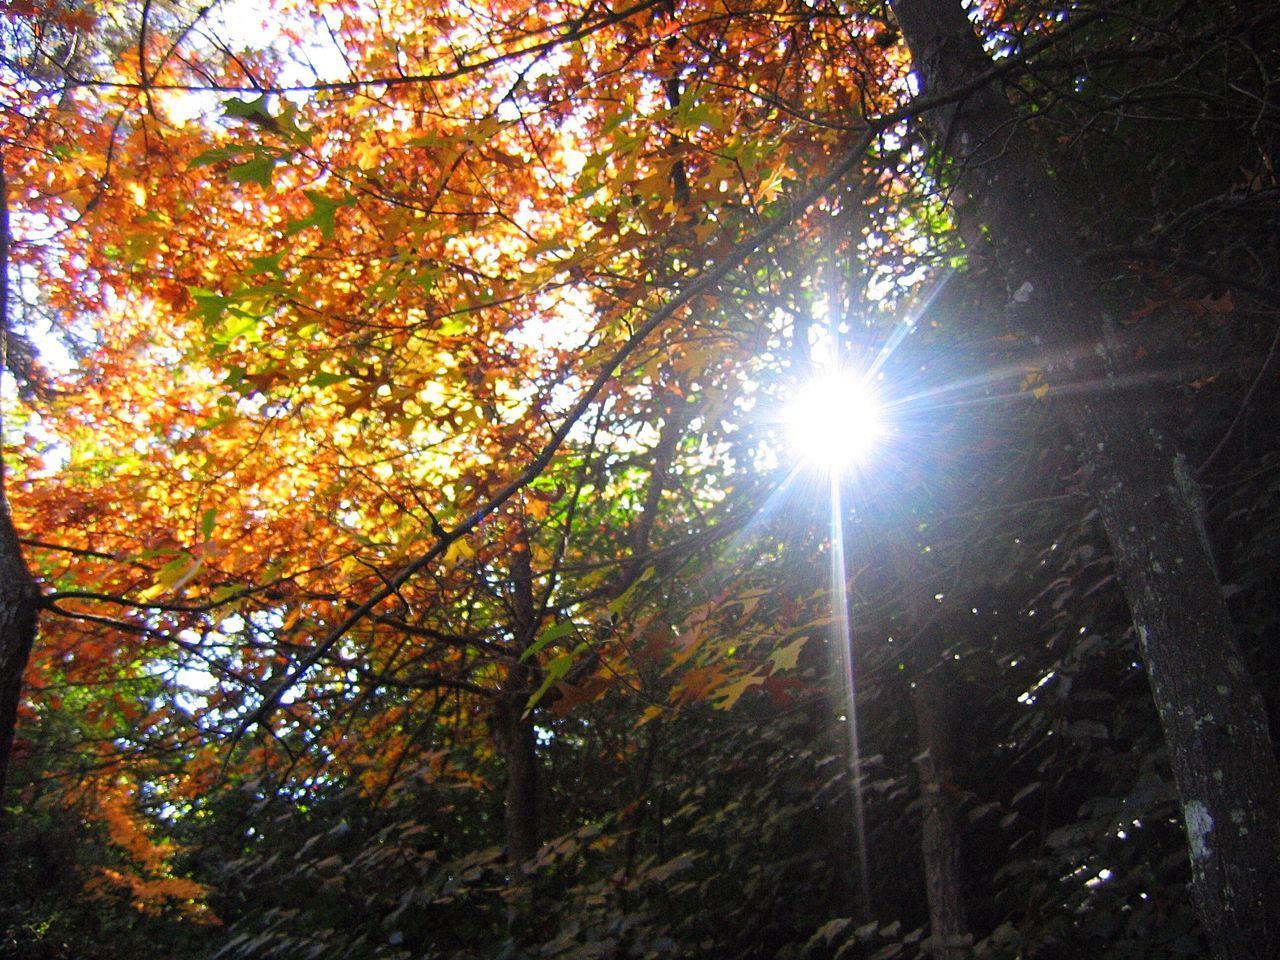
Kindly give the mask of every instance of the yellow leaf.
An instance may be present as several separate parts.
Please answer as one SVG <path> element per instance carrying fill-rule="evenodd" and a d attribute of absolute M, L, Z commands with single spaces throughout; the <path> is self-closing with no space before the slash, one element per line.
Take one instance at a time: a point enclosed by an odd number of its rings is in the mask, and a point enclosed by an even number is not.
<path fill-rule="evenodd" d="M 354 146 L 353 158 L 357 166 L 362 170 L 369 170 L 379 166 L 385 151 L 380 143 L 365 140 Z"/>
<path fill-rule="evenodd" d="M 661 716 L 663 712 L 663 708 L 659 705 L 652 705 L 647 707 L 636 724 L 637 728 Z"/>
<path fill-rule="evenodd" d="M 802 637 L 774 651 L 769 658 L 777 670 L 793 670 L 797 665 L 799 656 L 808 639 Z"/>
<path fill-rule="evenodd" d="M 455 566 L 463 562 L 475 558 L 476 550 L 464 539 L 459 539 L 449 546 L 444 556 L 445 563 L 450 566 Z"/>
<path fill-rule="evenodd" d="M 143 602 L 149 602 L 157 598 L 165 592 L 168 588 L 164 583 L 155 583 L 138 594 L 138 599 Z"/>
<path fill-rule="evenodd" d="M 751 688 L 763 684 L 765 678 L 754 675 L 750 675 L 739 680 L 732 684 L 717 691 L 715 696 L 724 698 L 715 705 L 721 709 L 731 709 L 746 691 Z"/>

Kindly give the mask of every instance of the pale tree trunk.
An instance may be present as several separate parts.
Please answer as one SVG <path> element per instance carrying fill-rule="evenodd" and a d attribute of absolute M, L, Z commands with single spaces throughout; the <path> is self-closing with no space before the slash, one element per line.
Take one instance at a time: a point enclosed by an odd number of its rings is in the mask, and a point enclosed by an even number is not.
<path fill-rule="evenodd" d="M 0 804 L 2 804 L 26 666 L 36 634 L 39 605 L 39 591 L 25 560 L 9 508 L 4 482 L 4 464 L 0 457 Z M 7 361 L 9 318 L 8 310 L 10 233 L 3 153 L 0 153 L 0 352 L 0 360 Z M 3 411 L 0 409 L 0 453 L 3 447 Z M 8 363 L 0 363 L 1 374 Z"/>
<path fill-rule="evenodd" d="M 1218 960 L 1274 957 L 1280 932 L 1280 779 L 1261 697 L 1245 667 L 1213 564 L 1197 487 L 1181 453 L 1159 425 L 1154 395 L 1141 389 L 1116 387 L 1106 308 L 1099 295 L 1099 278 L 1085 265 L 1070 210 L 998 85 L 974 86 L 992 66 L 958 0 L 892 0 L 925 95 L 965 94 L 953 105 L 928 116 L 939 142 L 962 170 L 959 187 L 986 230 L 995 262 L 1007 275 L 1013 331 L 1035 348 L 1049 385 L 1071 383 L 1090 388 L 1054 401 L 1081 451 L 1086 480 L 1112 545 L 1118 576 L 1127 597 L 1167 743 L 1184 816 L 1192 869 L 1191 895 Z"/>
<path fill-rule="evenodd" d="M 916 678 L 912 693 L 917 731 L 917 758 L 922 804 L 921 846 L 930 919 L 930 935 L 923 945 L 935 960 L 965 960 L 972 956 L 972 937 L 968 928 L 961 881 L 961 848 L 953 795 L 955 788 L 955 753 L 951 729 L 954 717 L 950 702 L 950 689 L 945 677 L 938 678 L 938 666 Z"/>

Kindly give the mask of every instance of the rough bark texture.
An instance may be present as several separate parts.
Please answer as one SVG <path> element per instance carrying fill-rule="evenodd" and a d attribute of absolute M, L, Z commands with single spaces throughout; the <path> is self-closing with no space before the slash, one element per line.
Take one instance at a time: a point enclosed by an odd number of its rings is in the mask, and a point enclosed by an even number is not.
<path fill-rule="evenodd" d="M 20 701 L 24 673 L 37 630 L 38 591 L 25 562 L 1 487 L 0 488 L 0 803 L 2 801 L 12 749 L 18 706 Z"/>
<path fill-rule="evenodd" d="M 3 799 L 25 669 L 36 634 L 39 604 L 39 591 L 26 563 L 12 519 L 5 490 L 3 461 L 0 457 L 0 804 Z M 7 361 L 9 321 L 8 307 L 10 238 L 4 158 L 0 152 L 0 352 L 0 359 Z M 0 411 L 0 453 L 3 446 L 3 411 Z"/>
<path fill-rule="evenodd" d="M 988 85 L 928 117 L 938 140 L 963 170 L 959 187 L 987 232 L 995 262 L 1007 276 L 1013 327 L 1024 343 L 1034 344 L 1050 385 L 1077 384 L 1088 388 L 1055 400 L 1082 453 L 1087 482 L 1113 547 L 1118 574 L 1130 606 L 1169 749 L 1184 815 L 1193 874 L 1192 897 L 1218 960 L 1274 957 L 1280 930 L 1280 779 L 1261 698 L 1244 665 L 1204 532 L 1198 491 L 1180 452 L 1159 425 L 1154 397 L 1136 388 L 1116 387 L 1116 360 L 1108 346 L 1106 308 L 1077 241 L 1070 211 L 1000 88 Z M 894 0 L 893 5 L 925 94 L 943 95 L 968 89 L 992 66 L 957 0 Z"/>
<path fill-rule="evenodd" d="M 964 960 L 972 956 L 972 937 L 968 928 L 961 883 L 961 850 L 954 803 L 951 794 L 954 789 L 954 753 L 950 731 L 949 685 L 932 671 L 916 679 L 912 694 L 917 730 L 918 755 L 917 760 L 922 798 L 922 824 L 921 845 L 930 918 L 930 936 L 925 942 L 926 949 L 936 960 Z"/>

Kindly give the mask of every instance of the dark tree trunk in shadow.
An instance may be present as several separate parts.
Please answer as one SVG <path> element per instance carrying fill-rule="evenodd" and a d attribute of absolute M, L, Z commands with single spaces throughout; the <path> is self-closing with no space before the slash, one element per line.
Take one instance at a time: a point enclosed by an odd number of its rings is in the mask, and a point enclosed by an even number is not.
<path fill-rule="evenodd" d="M 3 493 L 0 487 L 0 803 L 2 803 L 13 746 L 18 707 L 21 700 L 24 674 L 36 634 L 39 593 L 25 562 Z"/>
<path fill-rule="evenodd" d="M 524 865 L 538 850 L 537 805 L 537 751 L 533 719 L 525 708 L 533 688 L 533 670 L 529 664 L 517 659 L 509 665 L 495 704 L 493 731 L 496 745 L 505 762 L 507 779 L 504 797 L 504 816 L 507 839 L 507 857 L 513 878 L 520 878 Z M 513 550 L 511 573 L 512 622 L 516 656 L 522 655 L 534 641 L 538 625 L 534 604 L 529 544 L 526 539 Z"/>
<path fill-rule="evenodd" d="M 40 594 L 24 556 L 8 505 L 3 462 L 0 458 L 0 806 L 3 801 L 25 671 L 37 631 Z M 7 186 L 4 169 L 4 155 L 0 152 L 0 358 L 7 358 L 9 331 L 9 273 L 10 233 Z M 3 411 L 0 409 L 0 454 L 3 449 Z M 4 822 L 0 814 L 0 828 Z"/>
<path fill-rule="evenodd" d="M 1273 957 L 1280 932 L 1280 783 L 1261 696 L 1247 671 L 1222 594 L 1205 532 L 1198 488 L 1177 445 L 1166 435 L 1156 414 L 1156 398 L 1145 389 L 1118 385 L 1119 362 L 1109 347 L 1107 309 L 1099 295 L 1099 279 L 1085 263 L 1070 210 L 998 85 L 974 86 L 992 66 L 958 0 L 894 0 L 893 5 L 926 96 L 965 92 L 955 105 L 935 110 L 929 117 L 937 138 L 961 169 L 959 186 L 989 237 L 994 261 L 1007 277 L 1011 322 L 1022 343 L 1038 345 L 1036 359 L 1050 385 L 1080 384 L 1090 388 L 1053 401 L 1081 451 L 1086 481 L 1112 545 L 1119 578 L 1127 597 L 1167 741 L 1183 811 L 1192 868 L 1192 897 L 1218 960 Z"/>
<path fill-rule="evenodd" d="M 529 671 L 524 668 L 514 668 L 508 672 L 508 682 L 495 705 L 494 739 L 505 762 L 506 782 L 504 793 L 504 820 L 507 843 L 507 859 L 514 877 L 523 865 L 536 854 L 539 844 L 537 822 L 537 766 L 536 737 L 532 718 L 522 716 L 531 689 L 527 681 Z"/>
<path fill-rule="evenodd" d="M 972 956 L 972 944 L 963 897 L 961 862 L 962 854 L 955 807 L 955 746 L 950 732 L 954 719 L 949 686 L 938 666 L 918 676 L 914 683 L 912 695 L 917 731 L 917 762 L 922 802 L 921 846 L 930 919 L 930 935 L 924 947 L 937 960 L 965 960 Z"/>
<path fill-rule="evenodd" d="M 508 882 L 507 893 L 507 932 L 512 944 L 525 943 L 533 910 L 533 886 L 525 868 L 539 848 L 537 799 L 538 779 L 538 761 L 536 737 L 533 719 L 526 706 L 534 686 L 534 668 L 520 657 L 535 640 L 538 623 L 535 612 L 529 542 L 525 533 L 512 550 L 509 604 L 513 642 L 513 656 L 493 701 L 490 723 L 495 748 L 502 759 L 506 778 L 503 796 Z"/>

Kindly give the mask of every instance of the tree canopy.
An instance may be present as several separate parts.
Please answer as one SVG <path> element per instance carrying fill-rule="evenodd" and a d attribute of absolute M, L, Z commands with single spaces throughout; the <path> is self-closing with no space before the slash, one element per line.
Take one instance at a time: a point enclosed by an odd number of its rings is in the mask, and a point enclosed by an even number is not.
<path fill-rule="evenodd" d="M 1270 957 L 1280 939 L 1280 779 L 1275 764 L 1277 466 L 1275 353 L 1280 342 L 1279 17 L 1270 4 L 849 2 L 385 0 L 235 2 L 0 1 L 0 253 L 4 350 L 0 581 L 0 945 L 17 957 L 778 957 Z M 813 382 L 838 374 L 864 386 L 882 404 L 870 448 L 832 463 L 796 447 L 794 403 Z M 842 394 L 800 412 L 815 446 L 837 450 L 865 414 Z"/>

